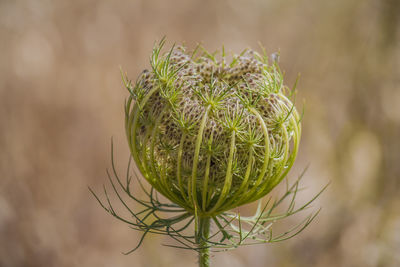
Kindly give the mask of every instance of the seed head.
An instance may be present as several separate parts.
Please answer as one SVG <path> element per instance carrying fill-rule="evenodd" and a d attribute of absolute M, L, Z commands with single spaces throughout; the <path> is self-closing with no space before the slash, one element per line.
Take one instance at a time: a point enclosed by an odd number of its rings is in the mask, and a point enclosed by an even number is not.
<path fill-rule="evenodd" d="M 283 83 L 283 77 L 275 61 L 270 65 L 267 57 L 252 50 L 245 50 L 239 55 L 234 55 L 230 63 L 226 62 L 224 49 L 220 58 L 200 47 L 195 51 L 202 50 L 204 52 L 188 54 L 183 46 L 173 47 L 167 52 L 162 52 L 164 41 L 154 47 L 151 59 L 151 69 L 142 71 L 134 85 L 126 84 L 131 93 L 126 105 L 126 131 L 132 155 L 140 171 L 153 187 L 165 196 L 188 211 L 203 216 L 211 216 L 258 199 L 266 195 L 286 176 L 296 157 L 301 133 L 300 118 L 293 104 L 286 95 L 289 91 Z"/>

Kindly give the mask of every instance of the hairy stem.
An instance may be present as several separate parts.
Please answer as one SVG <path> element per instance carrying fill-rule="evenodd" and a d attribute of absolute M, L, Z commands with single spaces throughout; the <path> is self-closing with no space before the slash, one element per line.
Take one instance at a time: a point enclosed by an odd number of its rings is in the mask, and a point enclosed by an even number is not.
<path fill-rule="evenodd" d="M 198 238 L 197 242 L 200 249 L 199 252 L 199 267 L 209 267 L 210 265 L 210 248 L 208 247 L 207 240 L 209 236 L 210 226 L 210 219 L 211 218 L 208 217 L 204 218 L 200 218 L 199 221 L 199 227 Z"/>

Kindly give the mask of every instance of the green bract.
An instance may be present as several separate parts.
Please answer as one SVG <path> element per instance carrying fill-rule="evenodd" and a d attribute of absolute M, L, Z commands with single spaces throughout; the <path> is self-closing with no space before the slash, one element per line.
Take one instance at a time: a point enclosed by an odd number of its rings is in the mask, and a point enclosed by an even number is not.
<path fill-rule="evenodd" d="M 230 63 L 226 63 L 224 49 L 220 60 L 205 50 L 188 54 L 183 47 L 174 47 L 168 52 L 162 53 L 163 41 L 153 49 L 150 70 L 144 70 L 133 85 L 124 80 L 131 94 L 126 104 L 126 131 L 131 153 L 141 173 L 157 191 L 190 213 L 200 217 L 211 217 L 241 205 L 260 199 L 272 190 L 286 175 L 292 166 L 297 154 L 301 132 L 300 119 L 299 114 L 287 95 L 291 91 L 283 84 L 283 77 L 275 61 L 269 64 L 267 57 L 250 50 L 245 50 L 239 55 L 234 55 Z"/>

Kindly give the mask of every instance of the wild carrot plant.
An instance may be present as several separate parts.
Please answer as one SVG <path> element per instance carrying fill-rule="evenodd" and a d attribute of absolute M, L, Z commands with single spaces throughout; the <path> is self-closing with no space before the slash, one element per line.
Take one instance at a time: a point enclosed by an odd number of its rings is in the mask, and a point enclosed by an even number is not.
<path fill-rule="evenodd" d="M 301 117 L 293 104 L 294 90 L 284 85 L 283 77 L 276 60 L 269 59 L 266 55 L 247 49 L 227 62 L 224 47 L 221 52 L 211 53 L 199 46 L 189 54 L 183 46 L 173 46 L 169 51 L 163 52 L 164 40 L 154 46 L 150 61 L 151 68 L 142 72 L 134 83 L 122 72 L 123 81 L 130 94 L 125 104 L 125 119 L 126 133 L 131 155 L 140 173 L 152 187 L 147 191 L 138 178 L 139 183 L 148 199 L 142 200 L 132 195 L 130 167 L 124 182 L 117 174 L 112 156 L 113 174 L 108 173 L 112 189 L 131 216 L 127 218 L 120 216 L 111 203 L 106 189 L 104 188 L 107 201 L 103 202 L 91 191 L 104 209 L 113 216 L 143 233 L 138 245 L 127 253 L 131 253 L 139 247 L 147 233 L 167 235 L 176 240 L 178 244 L 169 246 L 193 250 L 199 252 L 199 266 L 209 266 L 210 250 L 219 251 L 235 248 L 243 245 L 283 241 L 300 233 L 315 217 L 318 212 L 311 214 L 293 228 L 277 234 L 272 230 L 273 224 L 305 209 L 317 198 L 322 191 L 305 204 L 296 208 L 295 201 L 301 176 L 292 186 L 287 185 L 286 191 L 279 199 L 260 201 L 286 177 L 297 156 L 301 134 Z M 258 208 L 253 216 L 244 217 L 231 209 L 259 200 Z M 286 199 L 290 199 L 284 212 L 276 212 L 277 207 Z M 137 211 L 124 198 L 130 198 L 143 208 Z M 157 192 L 170 201 L 164 204 L 158 197 Z M 212 232 L 209 225 L 214 225 Z"/>

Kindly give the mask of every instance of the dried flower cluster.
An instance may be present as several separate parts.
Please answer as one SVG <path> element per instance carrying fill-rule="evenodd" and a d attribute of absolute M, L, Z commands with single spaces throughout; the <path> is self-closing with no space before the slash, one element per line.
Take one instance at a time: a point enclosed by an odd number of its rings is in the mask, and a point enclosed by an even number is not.
<path fill-rule="evenodd" d="M 204 217 L 210 217 L 236 207 L 256 200 L 266 195 L 286 176 L 296 157 L 301 133 L 300 118 L 293 104 L 286 95 L 291 92 L 283 83 L 283 76 L 275 62 L 269 62 L 267 57 L 251 50 L 245 50 L 239 55 L 234 55 L 230 63 L 227 63 L 224 49 L 218 60 L 216 53 L 212 54 L 201 48 L 190 54 L 186 52 L 184 47 L 174 47 L 168 52 L 162 53 L 163 42 L 154 48 L 151 60 L 151 69 L 142 72 L 134 85 L 124 80 L 131 94 L 126 104 L 126 125 L 127 135 L 132 155 L 140 171 L 155 189 L 172 201 L 189 212 Z"/>

